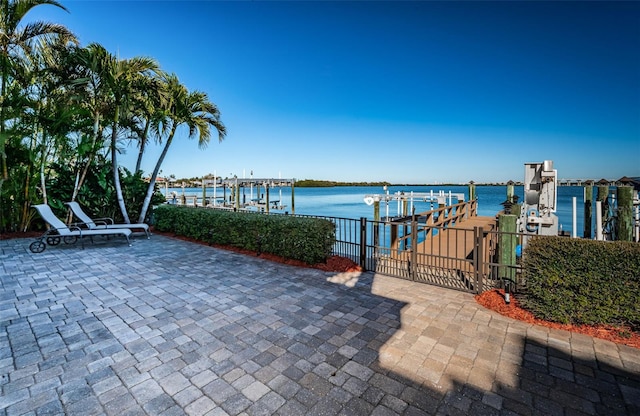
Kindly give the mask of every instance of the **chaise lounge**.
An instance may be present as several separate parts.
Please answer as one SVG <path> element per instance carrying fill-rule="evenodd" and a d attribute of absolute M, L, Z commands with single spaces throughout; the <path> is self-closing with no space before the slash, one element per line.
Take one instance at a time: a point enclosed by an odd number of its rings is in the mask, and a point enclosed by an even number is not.
<path fill-rule="evenodd" d="M 46 248 L 46 244 L 53 245 L 57 245 L 62 241 L 66 244 L 74 244 L 79 238 L 82 244 L 84 250 L 84 237 L 103 236 L 112 236 L 117 235 L 124 236 L 127 240 L 128 245 L 131 246 L 129 237 L 133 232 L 129 229 L 109 229 L 105 228 L 97 229 L 82 229 L 76 226 L 68 226 L 54 214 L 49 205 L 45 204 L 33 205 L 43 219 L 51 228 L 35 241 L 30 244 L 29 249 L 34 253 L 42 253 Z"/>
<path fill-rule="evenodd" d="M 75 202 L 67 202 L 64 204 L 71 209 L 73 213 L 81 222 L 84 225 L 89 229 L 93 230 L 100 229 L 143 229 L 148 239 L 150 239 L 149 225 L 144 223 L 129 224 L 121 223 L 115 224 L 112 218 L 103 218 L 93 219 L 84 212 L 78 203 L 74 201 Z"/>

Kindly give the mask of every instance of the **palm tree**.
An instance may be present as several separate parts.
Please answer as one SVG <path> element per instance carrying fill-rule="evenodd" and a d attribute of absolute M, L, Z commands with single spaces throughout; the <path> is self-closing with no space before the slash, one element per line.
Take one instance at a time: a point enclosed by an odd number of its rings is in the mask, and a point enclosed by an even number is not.
<path fill-rule="evenodd" d="M 58 2 L 54 0 L 0 0 L 0 69 L 2 77 L 0 85 L 0 134 L 0 158 L 2 173 L 0 180 L 0 190 L 4 180 L 8 179 L 8 168 L 5 148 L 9 137 L 6 130 L 7 114 L 7 90 L 10 72 L 16 60 L 20 60 L 23 54 L 30 52 L 32 40 L 43 38 L 51 40 L 60 36 L 75 41 L 75 36 L 65 27 L 57 24 L 42 22 L 33 22 L 20 27 L 22 21 L 27 13 L 35 7 L 46 4 L 51 5 L 67 10 Z"/>
<path fill-rule="evenodd" d="M 109 118 L 108 122 L 110 130 L 110 149 L 113 172 L 113 180 L 118 205 L 125 223 L 130 223 L 122 191 L 117 154 L 118 135 L 121 130 L 123 121 L 131 117 L 131 110 L 138 97 L 145 91 L 153 88 L 151 75 L 159 71 L 159 67 L 155 60 L 143 57 L 137 57 L 122 60 L 111 54 L 98 44 L 92 44 L 77 54 L 78 73 L 73 82 L 75 85 L 84 87 L 86 93 L 85 104 L 92 114 L 93 124 L 93 137 L 91 149 L 95 147 L 102 134 L 102 122 Z M 89 166 L 85 166 L 83 177 Z"/>
<path fill-rule="evenodd" d="M 165 85 L 167 96 L 167 101 L 163 110 L 165 119 L 155 129 L 160 133 L 166 127 L 168 131 L 162 152 L 157 161 L 150 180 L 138 221 L 143 222 L 146 216 L 155 187 L 155 181 L 163 161 L 174 138 L 177 130 L 181 125 L 185 125 L 189 128 L 188 138 L 198 137 L 198 144 L 201 149 L 208 145 L 211 135 L 211 126 L 217 130 L 219 142 L 223 140 L 226 135 L 226 128 L 220 119 L 220 113 L 216 105 L 209 101 L 207 94 L 197 91 L 189 92 L 185 86 L 181 84 L 175 74 L 166 76 Z"/>
<path fill-rule="evenodd" d="M 130 221 L 124 201 L 119 173 L 119 167 L 117 159 L 117 143 L 120 118 L 122 113 L 126 114 L 129 110 L 132 99 L 136 92 L 143 90 L 148 87 L 150 76 L 143 76 L 152 72 L 160 71 L 157 62 L 149 58 L 139 57 L 134 58 L 123 60 L 114 59 L 110 60 L 109 69 L 104 79 L 105 83 L 113 101 L 113 116 L 111 122 L 111 156 L 113 168 L 114 182 L 118 204 L 120 208 L 125 223 L 130 223 Z"/>
<path fill-rule="evenodd" d="M 76 48 L 70 50 L 61 66 L 60 71 L 66 74 L 68 85 L 71 89 L 77 105 L 91 123 L 91 128 L 87 135 L 89 139 L 82 146 L 78 146 L 78 157 L 81 162 L 82 168 L 77 171 L 71 201 L 75 201 L 79 191 L 83 184 L 87 174 L 99 150 L 103 148 L 102 137 L 104 129 L 104 120 L 110 110 L 110 95 L 103 81 L 111 56 L 101 44 L 93 43 L 84 48 Z"/>

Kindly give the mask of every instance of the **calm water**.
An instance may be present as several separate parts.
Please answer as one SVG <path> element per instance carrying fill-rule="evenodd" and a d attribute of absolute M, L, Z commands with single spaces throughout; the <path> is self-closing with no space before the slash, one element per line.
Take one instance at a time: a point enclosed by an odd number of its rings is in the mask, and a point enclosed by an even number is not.
<path fill-rule="evenodd" d="M 298 214 L 353 218 L 365 217 L 373 220 L 373 206 L 368 206 L 363 200 L 365 195 L 384 194 L 384 189 L 376 187 L 354 187 L 312 188 L 295 188 L 295 213 Z M 556 213 L 562 230 L 572 232 L 572 198 L 577 197 L 577 236 L 583 236 L 584 213 L 583 192 L 584 187 L 570 186 L 558 187 L 558 209 Z M 502 204 L 506 199 L 506 186 L 476 186 L 476 192 L 478 200 L 478 215 L 485 216 L 493 216 L 503 209 Z M 402 191 L 406 193 L 415 192 L 432 192 L 437 193 L 441 191 L 464 194 L 468 200 L 468 186 L 392 186 L 388 188 L 390 194 Z M 270 193 L 270 202 L 280 200 L 282 204 L 287 206 L 286 211 L 291 212 L 291 188 L 271 188 Z M 415 200 L 416 212 L 428 211 L 431 204 Z M 202 195 L 202 188 L 184 188 L 185 195 Z M 389 215 L 393 216 L 398 214 L 398 207 L 396 202 L 389 202 Z M 514 190 L 520 201 L 523 199 L 523 186 L 516 186 Z M 383 201 L 380 206 L 381 217 L 386 215 L 386 206 Z M 179 196 L 183 192 L 182 188 L 169 188 L 169 193 L 175 191 Z M 207 197 L 213 197 L 213 188 L 207 188 Z M 245 193 L 247 202 L 250 198 L 250 190 L 246 188 Z M 221 198 L 223 194 L 219 187 L 216 191 L 216 196 Z M 257 191 L 254 187 L 253 198 L 257 198 Z M 229 198 L 230 194 L 228 190 L 225 195 Z"/>

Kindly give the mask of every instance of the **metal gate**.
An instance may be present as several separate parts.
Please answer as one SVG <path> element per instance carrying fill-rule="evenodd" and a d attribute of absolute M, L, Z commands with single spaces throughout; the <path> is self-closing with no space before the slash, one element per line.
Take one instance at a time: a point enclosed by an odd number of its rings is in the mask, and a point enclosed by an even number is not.
<path fill-rule="evenodd" d="M 415 216 L 389 221 L 373 221 L 363 218 L 359 220 L 339 218 L 328 218 L 336 224 L 336 243 L 334 247 L 334 254 L 348 257 L 359 263 L 363 269 L 391 276 L 473 293 L 478 293 L 498 287 L 522 284 L 520 277 L 521 271 L 517 247 L 521 244 L 522 236 L 514 233 L 505 233 L 495 228 L 478 226 L 465 227 L 465 224 L 474 224 L 471 220 L 457 224 L 430 225 Z"/>

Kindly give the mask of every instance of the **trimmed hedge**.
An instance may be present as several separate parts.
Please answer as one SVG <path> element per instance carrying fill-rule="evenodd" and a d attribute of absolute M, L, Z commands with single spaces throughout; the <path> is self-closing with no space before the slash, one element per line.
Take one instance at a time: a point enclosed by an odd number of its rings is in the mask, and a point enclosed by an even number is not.
<path fill-rule="evenodd" d="M 528 242 L 523 256 L 524 274 L 526 283 L 525 296 L 522 302 L 523 306 L 540 318 L 560 323 L 628 325 L 635 330 L 640 329 L 640 244 L 628 242 L 607 242 L 556 237 L 535 237 Z"/>
<path fill-rule="evenodd" d="M 335 224 L 324 219 L 277 215 L 269 215 L 246 212 L 238 212 L 166 205 L 161 205 L 154 210 L 154 223 L 157 230 L 187 237 L 211 244 L 227 245 L 258 252 L 268 253 L 313 264 L 325 262 L 331 254 L 335 239 Z"/>

